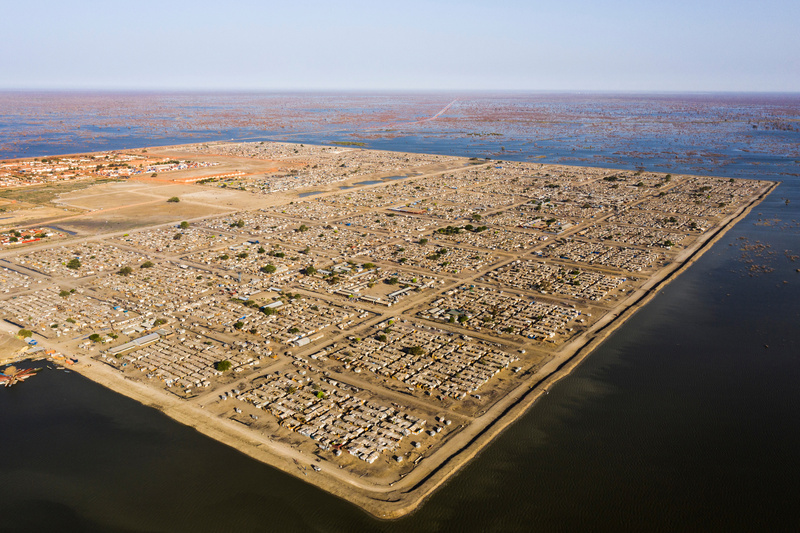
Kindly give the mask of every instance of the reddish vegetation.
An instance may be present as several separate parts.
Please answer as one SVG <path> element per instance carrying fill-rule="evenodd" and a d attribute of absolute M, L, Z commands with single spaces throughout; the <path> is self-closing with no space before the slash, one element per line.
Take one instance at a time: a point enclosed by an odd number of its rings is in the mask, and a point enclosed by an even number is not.
<path fill-rule="evenodd" d="M 0 100 L 8 128 L 0 136 L 0 154 L 19 157 L 34 153 L 51 153 L 63 146 L 62 152 L 108 148 L 108 141 L 128 147 L 205 140 L 268 138 L 278 140 L 316 139 L 323 142 L 335 139 L 383 140 L 410 135 L 423 140 L 460 140 L 472 150 L 496 157 L 532 157 L 545 152 L 552 161 L 596 164 L 657 162 L 663 167 L 690 166 L 699 171 L 717 167 L 741 156 L 779 155 L 788 158 L 800 158 L 800 147 L 794 139 L 800 123 L 800 101 L 796 95 L 668 95 L 492 94 L 460 95 L 439 94 L 325 95 L 291 94 L 159 94 L 1 93 Z"/>

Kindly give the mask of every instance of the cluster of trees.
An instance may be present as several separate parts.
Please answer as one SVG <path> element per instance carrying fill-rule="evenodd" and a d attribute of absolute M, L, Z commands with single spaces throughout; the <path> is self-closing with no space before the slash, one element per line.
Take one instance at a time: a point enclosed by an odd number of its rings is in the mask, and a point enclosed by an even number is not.
<path fill-rule="evenodd" d="M 462 230 L 464 230 L 475 233 L 479 233 L 484 231 L 488 229 L 486 225 L 476 227 L 471 224 L 468 224 L 462 227 L 452 226 L 448 225 L 447 227 L 437 229 L 436 233 L 447 235 L 453 235 L 461 233 Z M 423 243 L 421 239 L 420 244 L 424 244 L 427 243 L 426 238 L 424 243 Z"/>
<path fill-rule="evenodd" d="M 448 253 L 448 250 L 445 248 L 440 248 L 440 249 L 433 253 L 425 257 L 428 259 L 434 261 L 436 261 Z"/>

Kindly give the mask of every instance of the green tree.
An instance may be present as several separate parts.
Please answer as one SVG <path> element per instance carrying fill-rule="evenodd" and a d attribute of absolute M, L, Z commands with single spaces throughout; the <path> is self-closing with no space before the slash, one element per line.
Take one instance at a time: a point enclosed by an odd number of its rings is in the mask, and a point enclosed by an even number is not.
<path fill-rule="evenodd" d="M 66 264 L 66 267 L 70 269 L 75 270 L 79 269 L 81 267 L 81 263 L 79 259 L 76 257 L 72 259 Z"/>
<path fill-rule="evenodd" d="M 96 343 L 100 341 L 101 340 L 101 336 L 99 334 L 95 333 L 89 336 L 88 339 L 94 343 Z"/>
<path fill-rule="evenodd" d="M 317 269 L 312 265 L 308 265 L 310 266 L 305 267 L 304 272 L 305 275 L 311 276 L 317 273 Z"/>
<path fill-rule="evenodd" d="M 134 270 L 129 266 L 124 266 L 116 273 L 123 276 L 127 276 L 131 274 Z"/>
<path fill-rule="evenodd" d="M 154 266 L 154 264 L 150 261 L 146 261 L 139 267 L 142 268 L 150 268 Z"/>
<path fill-rule="evenodd" d="M 275 265 L 270 263 L 261 268 L 260 271 L 264 273 L 270 274 L 276 272 L 277 268 Z"/>
<path fill-rule="evenodd" d="M 182 221 L 179 226 L 182 229 L 188 229 L 190 225 L 189 224 L 187 221 Z"/>
<path fill-rule="evenodd" d="M 235 329 L 240 330 L 243 328 L 244 324 L 242 321 L 237 321 L 233 326 Z"/>
<path fill-rule="evenodd" d="M 176 196 L 172 196 L 174 197 L 170 197 L 167 201 L 169 203 L 176 203 L 180 202 L 180 199 Z"/>
<path fill-rule="evenodd" d="M 414 346 L 412 347 L 408 347 L 406 350 L 408 354 L 415 356 L 421 356 L 425 354 L 425 350 L 420 346 Z"/>
<path fill-rule="evenodd" d="M 232 365 L 233 364 L 229 361 L 227 360 L 223 360 L 216 363 L 215 364 L 216 371 L 217 370 L 221 372 L 224 372 L 230 369 Z"/>
<path fill-rule="evenodd" d="M 32 331 L 25 329 L 20 329 L 18 333 L 18 336 L 22 338 L 27 338 L 32 337 Z"/>

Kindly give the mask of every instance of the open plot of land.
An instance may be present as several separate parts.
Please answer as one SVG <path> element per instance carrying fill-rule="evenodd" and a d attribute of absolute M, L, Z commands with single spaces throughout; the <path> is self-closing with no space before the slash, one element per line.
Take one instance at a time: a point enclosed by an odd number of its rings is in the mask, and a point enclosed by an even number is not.
<path fill-rule="evenodd" d="M 3 212 L 15 218 L 0 218 L 3 235 L 0 317 L 30 331 L 40 346 L 79 357 L 74 368 L 92 379 L 164 411 L 167 415 L 386 518 L 408 513 L 526 409 L 550 383 L 566 374 L 631 313 L 704 251 L 773 188 L 775 183 L 471 159 L 277 143 L 206 143 L 72 157 L 93 174 L 122 179 L 114 183 L 74 182 L 56 165 L 19 161 L 12 168 L 42 170 L 42 179 L 9 173 Z M 48 224 L 78 233 L 39 238 Z M 27 219 L 14 213 L 39 211 L 40 217 Z M 21 225 L 35 218 L 42 227 Z"/>

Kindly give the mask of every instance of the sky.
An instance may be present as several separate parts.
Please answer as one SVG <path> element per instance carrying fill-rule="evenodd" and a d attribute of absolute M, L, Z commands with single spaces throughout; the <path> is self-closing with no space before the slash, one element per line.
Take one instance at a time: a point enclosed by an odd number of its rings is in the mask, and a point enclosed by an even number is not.
<path fill-rule="evenodd" d="M 71 1 L 28 0 L 5 3 L 0 28 L 0 89 L 192 90 L 277 91 L 287 90 L 424 91 L 746 91 L 800 92 L 800 0 L 602 0 L 429 0 L 383 1 L 251 0 Z"/>

